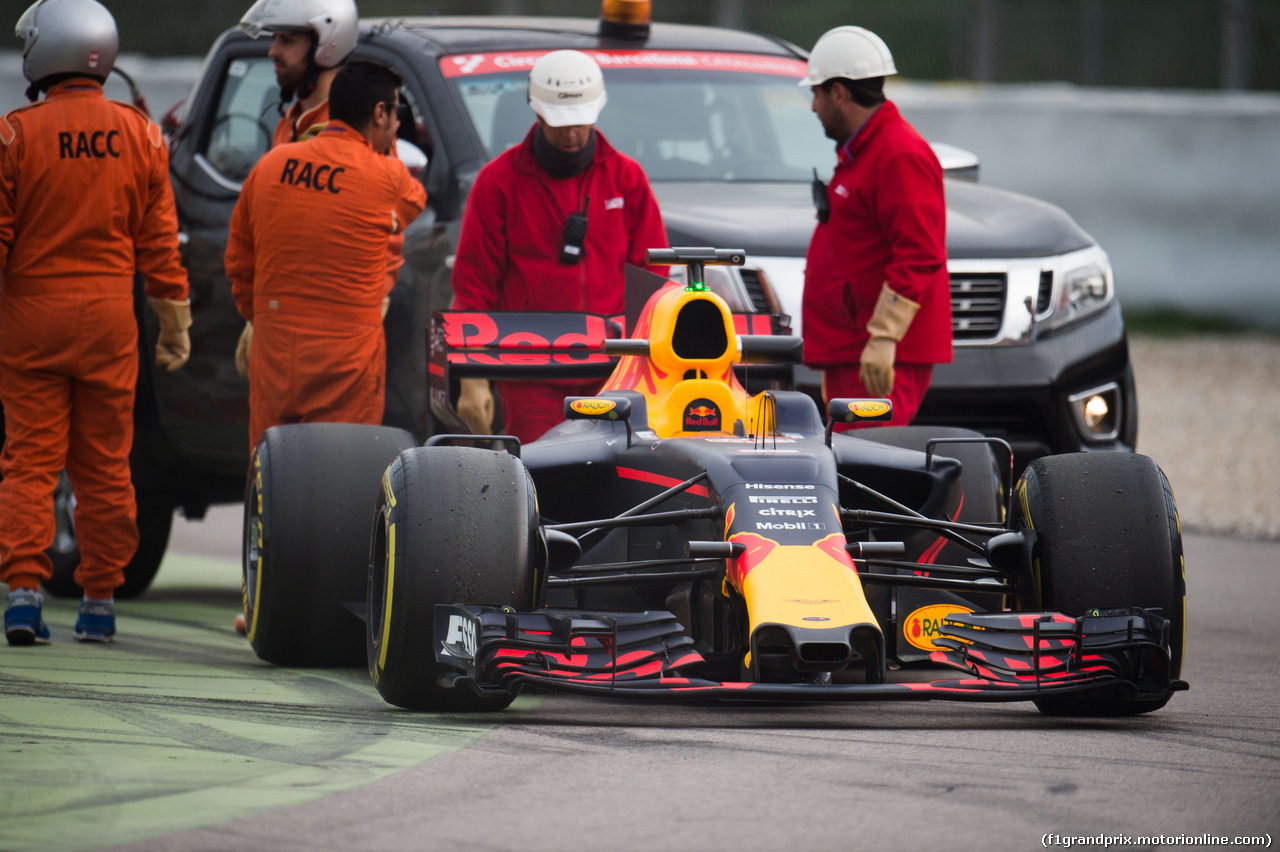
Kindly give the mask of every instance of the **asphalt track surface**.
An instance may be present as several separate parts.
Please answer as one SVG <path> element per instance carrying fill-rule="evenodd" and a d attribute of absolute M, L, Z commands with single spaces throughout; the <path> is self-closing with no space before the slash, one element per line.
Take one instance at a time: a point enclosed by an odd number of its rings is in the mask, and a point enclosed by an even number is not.
<path fill-rule="evenodd" d="M 1188 535 L 1189 637 L 1184 676 L 1193 686 L 1157 714 L 1122 720 L 1050 720 L 1029 705 L 928 703 L 800 706 L 656 705 L 566 697 L 523 697 L 505 713 L 464 717 L 407 713 L 384 705 L 361 670 L 289 670 L 264 665 L 229 627 L 238 605 L 237 516 L 225 510 L 205 524 L 181 525 L 153 592 L 119 606 L 120 639 L 112 646 L 85 646 L 70 640 L 75 607 L 62 601 L 46 604 L 54 645 L 0 651 L 0 850 L 125 848 L 139 850 L 273 849 L 690 850 L 1043 848 L 1045 834 L 1098 837 L 1280 835 L 1280 669 L 1273 640 L 1280 598 L 1280 544 Z M 1213 844 L 1126 846 L 1126 848 L 1219 848 Z"/>

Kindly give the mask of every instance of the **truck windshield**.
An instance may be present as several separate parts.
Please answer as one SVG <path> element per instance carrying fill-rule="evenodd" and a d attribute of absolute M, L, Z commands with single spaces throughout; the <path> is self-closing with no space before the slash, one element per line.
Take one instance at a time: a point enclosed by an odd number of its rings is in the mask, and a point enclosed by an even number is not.
<path fill-rule="evenodd" d="M 814 168 L 828 175 L 834 166 L 834 147 L 810 109 L 810 91 L 796 85 L 804 73 L 804 63 L 793 59 L 730 54 L 591 51 L 604 70 L 609 101 L 596 125 L 615 147 L 640 161 L 651 181 L 714 182 L 805 182 L 812 178 Z M 444 57 L 440 67 L 456 86 L 490 158 L 522 141 L 536 117 L 527 104 L 527 68 L 540 54 L 488 54 L 481 57 Z M 739 59 L 736 70 L 721 70 L 728 56 Z M 630 64 L 658 65 L 663 67 L 626 67 Z M 764 74 L 754 69 L 761 65 L 768 69 Z"/>

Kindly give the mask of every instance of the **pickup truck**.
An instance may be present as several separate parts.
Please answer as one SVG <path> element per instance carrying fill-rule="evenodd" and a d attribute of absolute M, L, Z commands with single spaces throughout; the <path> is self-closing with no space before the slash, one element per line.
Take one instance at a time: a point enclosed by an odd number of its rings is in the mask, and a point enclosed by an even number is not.
<path fill-rule="evenodd" d="M 482 165 L 522 138 L 535 119 L 526 102 L 527 71 L 542 54 L 561 47 L 588 51 L 603 67 L 610 100 L 597 125 L 616 147 L 638 159 L 648 173 L 673 245 L 744 248 L 748 262 L 741 268 L 722 267 L 712 285 L 739 311 L 789 315 L 798 334 L 805 250 L 815 223 L 810 181 L 830 176 L 836 156 L 797 81 L 804 76 L 806 52 L 778 38 L 736 30 L 672 24 L 621 27 L 606 20 L 492 16 L 364 19 L 354 56 L 384 62 L 400 72 L 414 120 L 402 122 L 400 153 L 428 189 L 429 207 L 406 232 L 405 259 L 385 323 L 388 357 L 386 422 L 426 437 L 433 429 L 427 377 L 426 325 L 450 300 L 450 273 L 467 193 Z M 1039 455 L 1083 450 L 1133 450 L 1138 416 L 1126 335 L 1107 254 L 1064 211 L 1046 203 L 976 183 L 977 162 L 964 152 L 937 145 L 947 171 L 948 238 L 956 359 L 938 367 L 916 422 L 967 427 L 1010 442 L 1018 471 Z M 247 459 L 247 383 L 233 368 L 233 353 L 242 327 L 222 265 L 228 224 L 241 184 L 272 138 L 280 101 L 266 39 L 254 41 L 233 27 L 215 41 L 189 98 L 166 116 L 172 175 L 192 292 L 192 359 L 181 372 L 140 371 L 133 462 L 142 543 L 119 595 L 138 594 L 149 585 L 164 552 L 174 511 L 200 518 L 210 504 L 242 500 Z M 56 549 L 63 549 L 52 590 L 71 594 L 74 539 L 64 517 Z M 139 309 L 145 353 L 157 334 L 154 319 Z M 797 367 L 794 386 L 815 391 L 816 375 Z"/>

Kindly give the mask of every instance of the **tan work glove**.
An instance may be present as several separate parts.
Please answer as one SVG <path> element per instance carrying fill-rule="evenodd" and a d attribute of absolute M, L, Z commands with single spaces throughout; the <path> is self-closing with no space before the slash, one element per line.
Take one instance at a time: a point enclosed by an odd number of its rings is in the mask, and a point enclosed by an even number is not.
<path fill-rule="evenodd" d="M 165 368 L 169 371 L 174 371 L 182 367 L 190 356 L 190 341 L 187 329 L 192 325 L 190 300 L 179 301 L 168 299 L 149 298 L 149 303 L 159 319 L 160 331 L 156 348 L 156 364 Z"/>
<path fill-rule="evenodd" d="M 902 339 L 919 309 L 918 304 L 893 291 L 886 282 L 883 286 L 867 328 L 871 336 L 861 355 L 859 379 L 873 396 L 886 397 L 892 392 L 894 381 L 894 364 L 896 356 L 896 343 Z"/>
<path fill-rule="evenodd" d="M 247 377 L 249 372 L 249 365 L 253 333 L 252 321 L 246 323 L 236 347 L 234 361 L 237 372 L 241 377 Z"/>
<path fill-rule="evenodd" d="M 475 434 L 491 435 L 494 410 L 492 394 L 487 379 L 460 379 L 460 392 L 456 408 L 457 412 L 461 418 Z"/>

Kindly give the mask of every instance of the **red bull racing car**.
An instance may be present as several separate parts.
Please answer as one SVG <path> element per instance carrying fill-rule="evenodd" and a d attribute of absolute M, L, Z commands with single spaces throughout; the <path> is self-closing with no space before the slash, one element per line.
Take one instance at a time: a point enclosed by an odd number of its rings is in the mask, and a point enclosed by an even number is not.
<path fill-rule="evenodd" d="M 1156 710 L 1187 685 L 1179 679 L 1185 628 L 1183 558 L 1177 511 L 1167 479 L 1148 457 L 1123 453 L 1082 453 L 1039 458 L 1011 485 L 1011 452 L 1002 441 L 957 428 L 887 427 L 835 432 L 834 424 L 888 419 L 889 401 L 834 399 L 823 413 L 808 395 L 768 387 L 779 366 L 798 362 L 801 342 L 762 318 L 737 316 L 703 282 L 705 265 L 743 263 L 741 251 L 696 248 L 651 251 L 651 262 L 686 265 L 688 286 L 663 282 L 634 319 L 573 314 L 447 312 L 436 315 L 430 334 L 430 399 L 438 417 L 459 429 L 416 447 L 410 434 L 382 427 L 321 424 L 275 427 L 256 449 L 246 499 L 245 600 L 251 643 L 261 658 L 286 665 L 367 664 L 379 693 L 391 704 L 418 710 L 498 710 L 525 688 L 641 699 L 795 701 L 924 700 L 1031 701 L 1050 714 L 1121 715 Z M 508 437 L 468 435 L 450 406 L 452 381 L 473 378 L 608 377 L 598 395 L 565 399 L 565 422 L 528 446 Z"/>

